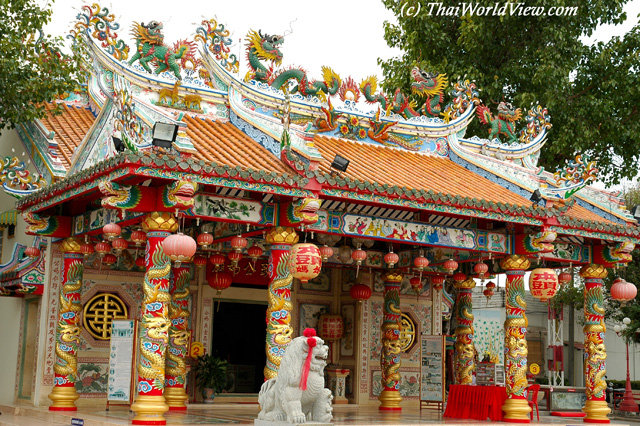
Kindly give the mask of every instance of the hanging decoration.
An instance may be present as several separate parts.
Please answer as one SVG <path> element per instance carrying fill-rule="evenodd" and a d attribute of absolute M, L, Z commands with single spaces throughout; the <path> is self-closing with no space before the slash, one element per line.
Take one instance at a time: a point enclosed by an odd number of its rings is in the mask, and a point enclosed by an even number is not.
<path fill-rule="evenodd" d="M 102 259 L 102 263 L 108 266 L 115 264 L 117 261 L 117 257 L 114 255 L 110 253 L 106 253 Z"/>
<path fill-rule="evenodd" d="M 33 247 L 27 247 L 24 252 L 25 255 L 31 259 L 34 259 L 39 257 L 41 253 L 39 248 L 35 247 L 31 246 Z"/>
<path fill-rule="evenodd" d="M 491 281 L 487 283 L 485 287 L 491 291 L 493 292 L 496 287 L 496 284 L 492 281 Z"/>
<path fill-rule="evenodd" d="M 319 336 L 326 341 L 333 341 L 338 340 L 342 338 L 344 334 L 344 320 L 341 315 L 337 314 L 323 314 L 319 317 L 317 327 Z"/>
<path fill-rule="evenodd" d="M 393 248 L 391 246 L 390 252 L 385 255 L 384 257 L 384 261 L 387 265 L 389 268 L 393 268 L 395 264 L 399 262 L 399 256 L 393 252 Z"/>
<path fill-rule="evenodd" d="M 165 254 L 174 262 L 176 267 L 179 267 L 182 262 L 186 262 L 191 260 L 197 249 L 197 245 L 194 239 L 186 234 L 178 233 L 169 236 L 162 241 L 162 246 Z"/>
<path fill-rule="evenodd" d="M 421 278 L 415 276 L 410 279 L 410 284 L 412 288 L 416 295 L 418 301 L 421 292 L 424 286 Z"/>
<path fill-rule="evenodd" d="M 263 250 L 260 246 L 256 245 L 252 245 L 248 250 L 248 254 L 254 265 L 254 267 L 256 263 L 258 258 L 263 255 Z"/>
<path fill-rule="evenodd" d="M 372 295 L 372 291 L 370 287 L 364 284 L 356 284 L 351 286 L 350 291 L 350 295 L 353 299 L 358 301 L 360 303 L 369 299 Z"/>
<path fill-rule="evenodd" d="M 231 240 L 231 246 L 236 252 L 240 253 L 247 245 L 247 239 L 243 237 L 240 235 L 233 237 Z"/>
<path fill-rule="evenodd" d="M 135 262 L 136 266 L 140 267 L 141 268 L 145 268 L 145 258 L 142 256 L 138 257 L 137 257 Z"/>
<path fill-rule="evenodd" d="M 235 272 L 235 268 L 239 263 L 243 256 L 241 252 L 233 251 L 235 252 L 231 252 L 227 255 L 230 260 L 234 269 L 234 274 Z"/>
<path fill-rule="evenodd" d="M 193 260 L 194 265 L 198 268 L 201 268 L 207 264 L 207 259 L 203 256 L 197 255 L 199 256 L 195 256 Z"/>
<path fill-rule="evenodd" d="M 558 276 L 558 281 L 560 285 L 563 285 L 571 282 L 572 280 L 572 274 L 566 271 L 562 271 Z"/>
<path fill-rule="evenodd" d="M 115 238 L 112 242 L 112 246 L 114 250 L 115 250 L 117 255 L 121 255 L 122 251 L 126 250 L 128 246 L 128 242 L 123 238 L 121 237 L 117 237 L 119 238 Z"/>
<path fill-rule="evenodd" d="M 626 303 L 634 299 L 637 295 L 637 287 L 632 283 L 628 282 L 622 278 L 616 278 L 613 282 L 612 286 L 610 290 L 611 297 L 615 300 L 621 303 L 622 307 L 626 305 Z"/>
<path fill-rule="evenodd" d="M 419 277 L 421 281 L 422 279 L 422 273 L 424 270 L 429 264 L 429 260 L 425 257 L 424 258 L 423 253 L 424 252 L 420 251 L 420 255 L 414 259 L 414 266 L 418 269 L 419 273 Z"/>
<path fill-rule="evenodd" d="M 201 248 L 206 250 L 213 242 L 214 240 L 213 236 L 207 232 L 203 232 L 197 236 L 197 243 Z"/>
<path fill-rule="evenodd" d="M 438 275 L 431 277 L 431 282 L 434 289 L 439 292 L 443 289 L 443 285 L 445 281 L 445 277 Z"/>
<path fill-rule="evenodd" d="M 357 268 L 356 274 L 356 278 L 358 277 L 359 269 L 362 264 L 362 262 L 367 259 L 367 252 L 359 248 L 357 250 L 353 251 L 351 255 L 352 259 L 356 262 Z"/>
<path fill-rule="evenodd" d="M 549 268 L 537 268 L 532 271 L 529 277 L 529 286 L 531 295 L 542 302 L 545 302 L 554 297 L 558 289 L 558 278 L 554 270 Z"/>
<path fill-rule="evenodd" d="M 466 280 L 467 278 L 467 277 L 464 273 L 460 272 L 456 272 L 452 277 L 455 282 L 462 282 Z"/>
<path fill-rule="evenodd" d="M 140 230 L 134 230 L 131 234 L 131 241 L 136 245 L 134 246 L 139 247 L 146 242 L 147 237 L 146 233 Z"/>
<path fill-rule="evenodd" d="M 225 261 L 225 256 L 219 253 L 215 253 L 209 258 L 210 264 L 211 262 L 214 266 L 216 271 L 223 269 Z"/>
<path fill-rule="evenodd" d="M 474 273 L 482 280 L 484 280 L 489 269 L 487 264 L 486 264 L 482 261 L 474 265 Z"/>
<path fill-rule="evenodd" d="M 289 256 L 288 265 L 289 270 L 294 278 L 298 278 L 301 282 L 305 283 L 319 275 L 322 265 L 322 261 L 318 247 L 310 243 L 300 243 L 291 247 Z"/>
<path fill-rule="evenodd" d="M 448 259 L 448 260 L 444 262 L 443 268 L 449 275 L 453 273 L 454 271 L 458 269 L 458 264 L 455 260 L 451 259 Z"/>
<path fill-rule="evenodd" d="M 483 290 L 483 294 L 486 298 L 487 300 L 487 304 L 489 302 L 491 298 L 494 294 L 494 293 L 491 289 L 487 288 L 485 288 L 484 292 Z"/>
<path fill-rule="evenodd" d="M 80 247 L 81 252 L 84 256 L 86 258 L 95 252 L 95 250 L 93 246 L 87 242 L 86 242 Z"/>
<path fill-rule="evenodd" d="M 318 248 L 323 262 L 326 262 L 329 258 L 333 256 L 333 249 L 325 244 L 324 246 Z"/>
<path fill-rule="evenodd" d="M 216 271 L 208 276 L 208 283 L 210 287 L 216 290 L 216 295 L 220 295 L 222 291 L 230 287 L 232 283 L 232 276 L 228 273 Z"/>
<path fill-rule="evenodd" d="M 108 239 L 110 241 L 114 239 L 120 235 L 121 233 L 121 227 L 115 223 L 109 223 L 103 226 L 103 233 L 104 237 Z"/>
<path fill-rule="evenodd" d="M 339 248 L 338 255 L 338 259 L 343 263 L 348 263 L 351 259 L 352 249 L 348 245 L 344 245 Z"/>
<path fill-rule="evenodd" d="M 95 251 L 99 253 L 100 257 L 104 257 L 107 254 L 111 252 L 111 247 L 108 243 L 104 242 L 98 242 L 95 247 Z"/>

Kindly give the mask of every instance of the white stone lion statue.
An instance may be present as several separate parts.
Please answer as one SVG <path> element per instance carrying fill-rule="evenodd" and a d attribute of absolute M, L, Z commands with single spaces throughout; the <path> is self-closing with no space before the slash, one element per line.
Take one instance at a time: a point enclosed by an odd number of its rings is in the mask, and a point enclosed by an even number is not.
<path fill-rule="evenodd" d="M 332 392 L 324 387 L 324 368 L 327 362 L 328 348 L 322 339 L 317 337 L 314 329 L 306 328 L 302 336 L 293 339 L 286 349 L 281 361 L 278 374 L 275 378 L 266 381 L 261 388 L 258 399 L 261 409 L 257 419 L 271 421 L 286 421 L 293 424 L 298 424 L 310 421 L 324 423 L 330 422 L 332 418 Z"/>

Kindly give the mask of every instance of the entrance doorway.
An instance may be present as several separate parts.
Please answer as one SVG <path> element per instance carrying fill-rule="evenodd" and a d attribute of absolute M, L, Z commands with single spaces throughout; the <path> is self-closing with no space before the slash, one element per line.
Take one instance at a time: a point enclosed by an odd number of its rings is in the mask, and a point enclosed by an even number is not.
<path fill-rule="evenodd" d="M 266 303 L 254 303 L 220 302 L 219 310 L 215 301 L 212 329 L 212 354 L 228 361 L 229 363 L 227 381 L 225 392 L 232 393 L 258 393 L 264 381 L 264 369 L 266 362 L 265 344 L 266 328 L 265 322 L 267 307 Z"/>

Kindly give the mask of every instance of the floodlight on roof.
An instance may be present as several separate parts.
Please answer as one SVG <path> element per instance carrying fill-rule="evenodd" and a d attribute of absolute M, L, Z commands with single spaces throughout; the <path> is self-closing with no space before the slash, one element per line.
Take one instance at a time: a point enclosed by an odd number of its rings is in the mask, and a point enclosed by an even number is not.
<path fill-rule="evenodd" d="M 176 140 L 178 129 L 178 124 L 169 123 L 155 122 L 153 129 L 153 137 L 152 144 L 155 146 L 167 148 L 172 148 L 172 143 Z"/>
<path fill-rule="evenodd" d="M 346 172 L 347 169 L 350 162 L 351 161 L 343 157 L 338 154 L 336 154 L 334 159 L 330 167 L 333 169 L 343 172 Z"/>

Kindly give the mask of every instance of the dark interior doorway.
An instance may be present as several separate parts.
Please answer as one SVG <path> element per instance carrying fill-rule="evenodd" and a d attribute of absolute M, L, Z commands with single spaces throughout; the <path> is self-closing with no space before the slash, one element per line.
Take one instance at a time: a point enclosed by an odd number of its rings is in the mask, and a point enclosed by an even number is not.
<path fill-rule="evenodd" d="M 264 381 L 263 369 L 266 363 L 265 343 L 266 327 L 265 323 L 267 304 L 221 302 L 218 311 L 218 302 L 214 300 L 214 305 L 212 331 L 212 354 L 229 361 L 227 386 L 225 391 L 231 393 L 258 393 Z"/>

